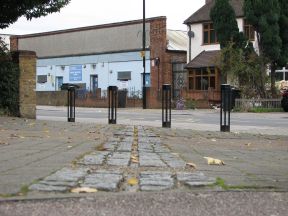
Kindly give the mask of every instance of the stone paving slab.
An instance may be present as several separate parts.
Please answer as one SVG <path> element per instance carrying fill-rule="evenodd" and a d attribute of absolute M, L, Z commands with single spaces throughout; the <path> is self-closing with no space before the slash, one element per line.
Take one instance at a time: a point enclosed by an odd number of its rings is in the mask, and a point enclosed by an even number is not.
<path fill-rule="evenodd" d="M 103 164 L 104 161 L 107 156 L 110 152 L 109 151 L 105 151 L 103 152 L 96 152 L 92 154 L 86 155 L 84 157 L 81 161 L 77 162 L 80 164 L 89 165 L 99 165 Z"/>
<path fill-rule="evenodd" d="M 186 164 L 186 162 L 177 156 L 173 155 L 170 153 L 159 153 L 160 156 L 163 161 L 165 161 L 165 162 L 169 167 L 176 168 L 185 168 Z"/>
<path fill-rule="evenodd" d="M 130 152 L 131 150 L 132 145 L 132 141 L 130 142 L 123 142 L 119 143 L 117 150 L 119 152 Z"/>
<path fill-rule="evenodd" d="M 69 168 L 64 168 L 49 176 L 44 179 L 46 181 L 68 181 L 75 182 L 79 180 L 79 179 L 84 177 L 87 173 L 88 168 L 79 168 L 75 169 Z"/>
<path fill-rule="evenodd" d="M 128 166 L 129 164 L 131 153 L 129 152 L 114 152 L 112 156 L 107 160 L 107 164 L 113 166 Z M 131 152 L 131 149 L 130 150 Z"/>
<path fill-rule="evenodd" d="M 123 179 L 123 175 L 121 173 L 113 171 L 109 172 L 109 171 L 104 170 L 102 171 L 97 171 L 97 173 L 87 175 L 85 179 L 84 180 L 83 184 L 81 184 L 81 187 L 88 187 L 95 188 L 99 190 L 110 191 L 116 191 L 118 188 L 118 186 Z"/>
<path fill-rule="evenodd" d="M 171 189 L 174 185 L 174 180 L 172 176 L 172 173 L 168 172 L 160 172 L 154 171 L 156 172 L 149 171 L 147 172 L 141 172 L 140 175 L 140 190 L 143 191 L 147 191 L 162 190 Z"/>
<path fill-rule="evenodd" d="M 167 167 L 167 165 L 163 162 L 158 154 L 154 153 L 147 153 L 149 152 L 144 153 L 140 152 L 139 155 L 139 163 L 140 167 Z"/>
<path fill-rule="evenodd" d="M 40 184 L 34 184 L 29 187 L 29 190 L 36 191 L 53 192 L 64 192 L 68 191 L 69 187 L 61 186 L 57 186 L 42 184 L 38 183 Z"/>
<path fill-rule="evenodd" d="M 216 181 L 216 179 L 214 178 L 209 177 L 205 176 L 203 172 L 192 172 L 194 173 L 188 172 L 181 172 L 177 173 L 177 180 L 182 183 L 189 186 L 205 186 L 214 184 Z"/>

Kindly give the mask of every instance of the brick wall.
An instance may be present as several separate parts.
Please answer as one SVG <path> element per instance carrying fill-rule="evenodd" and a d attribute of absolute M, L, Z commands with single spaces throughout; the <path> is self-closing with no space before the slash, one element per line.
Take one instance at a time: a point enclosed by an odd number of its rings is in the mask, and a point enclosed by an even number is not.
<path fill-rule="evenodd" d="M 36 94 L 35 90 L 36 86 L 36 53 L 32 51 L 17 51 L 13 56 L 15 62 L 19 64 L 20 73 L 19 82 L 19 105 L 20 117 L 27 118 L 35 119 L 36 117 Z"/>
<path fill-rule="evenodd" d="M 13 51 L 17 51 L 18 49 L 18 37 L 16 36 L 11 36 L 10 39 L 10 50 Z"/>

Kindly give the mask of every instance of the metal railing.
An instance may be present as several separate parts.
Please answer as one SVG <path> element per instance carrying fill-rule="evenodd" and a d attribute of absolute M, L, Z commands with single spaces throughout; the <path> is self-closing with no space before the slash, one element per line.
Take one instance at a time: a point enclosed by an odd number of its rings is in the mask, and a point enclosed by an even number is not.
<path fill-rule="evenodd" d="M 274 108 L 281 108 L 281 98 L 277 99 L 236 99 L 235 102 L 235 107 L 233 108 L 243 110 L 248 110 L 252 108 L 267 108 L 265 109 Z"/>

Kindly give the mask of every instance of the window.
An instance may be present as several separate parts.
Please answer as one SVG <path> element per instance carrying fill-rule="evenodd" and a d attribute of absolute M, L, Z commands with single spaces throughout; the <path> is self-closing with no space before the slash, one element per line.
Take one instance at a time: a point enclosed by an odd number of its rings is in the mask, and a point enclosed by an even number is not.
<path fill-rule="evenodd" d="M 129 71 L 124 71 L 122 72 L 118 72 L 118 78 L 117 79 L 121 81 L 126 81 L 131 80 L 131 72 Z"/>
<path fill-rule="evenodd" d="M 37 83 L 38 83 L 42 84 L 47 82 L 47 75 L 38 75 L 37 78 Z"/>
<path fill-rule="evenodd" d="M 199 69 L 194 69 L 193 71 L 189 71 L 189 89 L 192 90 L 208 90 L 209 88 L 212 89 L 216 89 L 216 77 L 215 68 L 203 68 Z"/>
<path fill-rule="evenodd" d="M 253 26 L 249 24 L 247 20 L 245 18 L 244 20 L 244 33 L 245 35 L 248 39 L 253 41 L 254 39 L 255 41 L 255 31 Z"/>
<path fill-rule="evenodd" d="M 207 24 L 203 24 L 203 43 L 206 44 L 213 44 L 218 43 L 217 35 L 215 30 L 214 29 L 213 23 L 205 23 Z"/>

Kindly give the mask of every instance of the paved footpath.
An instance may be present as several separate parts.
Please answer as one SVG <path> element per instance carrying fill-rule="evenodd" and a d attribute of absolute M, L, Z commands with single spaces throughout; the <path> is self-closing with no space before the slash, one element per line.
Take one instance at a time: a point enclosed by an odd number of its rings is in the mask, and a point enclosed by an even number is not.
<path fill-rule="evenodd" d="M 140 126 L 110 125 L 102 125 L 32 120 L 0 117 L 0 190 L 1 198 L 44 196 L 48 194 L 70 194 L 73 189 L 82 187 L 108 192 L 133 192 L 175 190 L 204 190 L 212 191 L 225 190 L 288 191 L 288 149 L 287 136 L 255 135 L 256 134 L 208 132 L 178 129 L 166 129 Z M 211 157 L 223 160 L 226 164 L 222 166 L 208 165 L 204 157 Z"/>
<path fill-rule="evenodd" d="M 42 215 L 95 215 L 95 211 L 100 215 L 146 215 L 192 215 L 214 214 L 223 215 L 283 215 L 287 214 L 288 170 L 288 136 L 236 132 L 232 133 L 223 133 L 212 131 L 204 131 L 181 129 L 166 129 L 148 126 L 114 125 L 87 123 L 73 123 L 0 117 L 0 215 Z M 205 157 L 213 157 L 224 161 L 225 165 L 220 166 L 208 165 Z M 77 189 L 93 191 L 93 193 L 73 193 Z"/>

